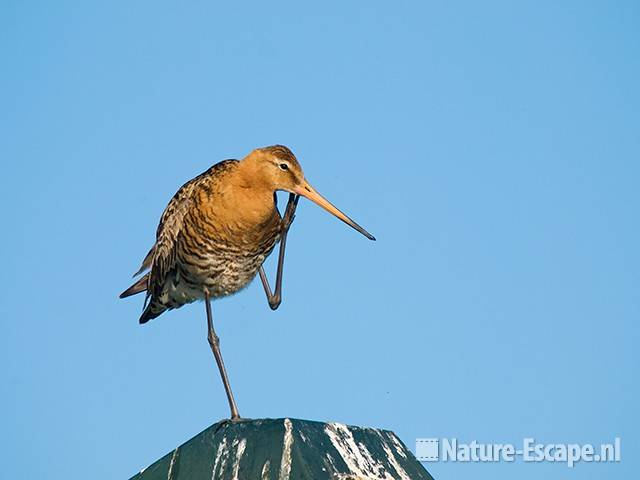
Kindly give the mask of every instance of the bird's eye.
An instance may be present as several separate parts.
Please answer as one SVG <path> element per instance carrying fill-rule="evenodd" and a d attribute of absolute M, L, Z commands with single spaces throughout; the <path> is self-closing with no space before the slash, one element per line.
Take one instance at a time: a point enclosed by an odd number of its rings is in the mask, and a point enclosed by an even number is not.
<path fill-rule="evenodd" d="M 289 167 L 288 166 L 286 163 L 280 163 L 279 165 L 280 169 L 287 171 Z"/>

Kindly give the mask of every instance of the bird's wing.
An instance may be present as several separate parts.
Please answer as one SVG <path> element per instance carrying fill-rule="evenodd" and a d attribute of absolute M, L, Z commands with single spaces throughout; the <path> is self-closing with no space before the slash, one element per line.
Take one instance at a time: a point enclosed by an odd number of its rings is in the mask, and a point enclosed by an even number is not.
<path fill-rule="evenodd" d="M 169 202 L 162 215 L 156 233 L 156 242 L 152 250 L 152 257 L 149 262 L 151 270 L 148 293 L 155 296 L 161 295 L 167 275 L 175 267 L 176 259 L 176 246 L 178 237 L 183 229 L 185 215 L 193 204 L 193 194 L 195 182 L 201 177 L 196 177 L 182 186 Z"/>
<path fill-rule="evenodd" d="M 155 243 L 154 245 L 149 251 L 145 257 L 139 269 L 133 276 L 134 277 L 138 276 L 139 275 L 145 271 L 151 268 L 153 260 L 153 258 L 155 250 Z"/>
<path fill-rule="evenodd" d="M 202 183 L 206 181 L 208 177 L 230 167 L 238 161 L 233 160 L 227 160 L 218 163 L 206 171 L 184 184 L 176 193 L 168 204 L 161 217 L 156 234 L 156 242 L 150 253 L 152 258 L 144 260 L 143 268 L 148 261 L 151 270 L 149 284 L 148 295 L 161 296 L 167 276 L 176 266 L 176 248 L 178 237 L 183 234 L 185 216 L 194 205 L 194 193 Z"/>

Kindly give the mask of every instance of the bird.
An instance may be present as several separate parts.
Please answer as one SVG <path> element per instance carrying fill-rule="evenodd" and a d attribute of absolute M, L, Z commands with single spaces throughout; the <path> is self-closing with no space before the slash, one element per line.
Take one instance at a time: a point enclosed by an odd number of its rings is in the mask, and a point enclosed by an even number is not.
<path fill-rule="evenodd" d="M 166 312 L 200 300 L 204 301 L 207 319 L 207 339 L 218 367 L 229 405 L 232 420 L 240 419 L 220 348 L 220 340 L 214 329 L 211 303 L 213 299 L 229 296 L 241 291 L 258 275 L 261 280 L 270 308 L 275 311 L 281 303 L 283 270 L 287 235 L 293 221 L 300 196 L 309 199 L 369 239 L 376 240 L 372 235 L 318 193 L 308 182 L 296 157 L 288 147 L 280 144 L 255 149 L 240 160 L 223 160 L 184 184 L 172 197 L 161 216 L 156 232 L 156 240 L 134 276 L 143 275 L 120 295 L 120 299 L 146 292 L 143 310 L 138 323 L 144 324 Z M 279 250 L 274 291 L 270 287 L 263 264 L 279 241 Z M 281 215 L 277 207 L 277 191 L 289 192 L 285 213 Z"/>

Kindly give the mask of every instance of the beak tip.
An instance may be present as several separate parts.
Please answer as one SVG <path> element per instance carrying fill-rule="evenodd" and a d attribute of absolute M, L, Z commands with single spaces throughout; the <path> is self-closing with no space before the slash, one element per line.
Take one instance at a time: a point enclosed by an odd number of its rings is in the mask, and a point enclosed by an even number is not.
<path fill-rule="evenodd" d="M 367 231 L 363 229 L 358 225 L 359 228 L 356 228 L 360 233 L 368 239 L 372 241 L 376 241 L 376 238 L 371 234 Z"/>
<path fill-rule="evenodd" d="M 376 241 L 376 238 L 347 216 L 328 201 L 317 192 L 305 181 L 302 185 L 298 185 L 290 192 L 296 195 L 303 196 L 314 202 L 363 235 L 371 241 Z"/>

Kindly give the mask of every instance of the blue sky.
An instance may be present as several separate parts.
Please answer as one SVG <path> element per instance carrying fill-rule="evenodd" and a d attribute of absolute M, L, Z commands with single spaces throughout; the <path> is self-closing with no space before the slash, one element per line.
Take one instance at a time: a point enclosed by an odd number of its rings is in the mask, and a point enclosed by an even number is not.
<path fill-rule="evenodd" d="M 282 307 L 270 312 L 258 281 L 234 297 L 213 303 L 214 315 L 241 414 L 252 418 L 289 416 L 393 429 L 411 449 L 416 437 L 455 437 L 463 441 L 520 442 L 524 436 L 551 443 L 623 441 L 621 464 L 580 464 L 572 470 L 560 464 L 431 464 L 428 468 L 436 478 L 629 478 L 639 469 L 638 352 L 640 309 L 640 194 L 640 8 L 636 2 L 322 2 L 318 4 L 246 2 L 4 2 L 0 7 L 0 154 L 4 171 L 0 193 L 3 209 L 0 346 L 3 476 L 13 478 L 126 478 L 227 414 L 226 402 L 206 339 L 204 305 L 195 304 L 167 314 L 143 327 L 137 324 L 143 298 L 117 300 L 152 243 L 160 214 L 178 186 L 223 158 L 241 157 L 255 147 L 283 142 L 294 150 L 314 186 L 379 238 L 373 244 L 307 201 L 302 201 L 289 239 Z"/>

